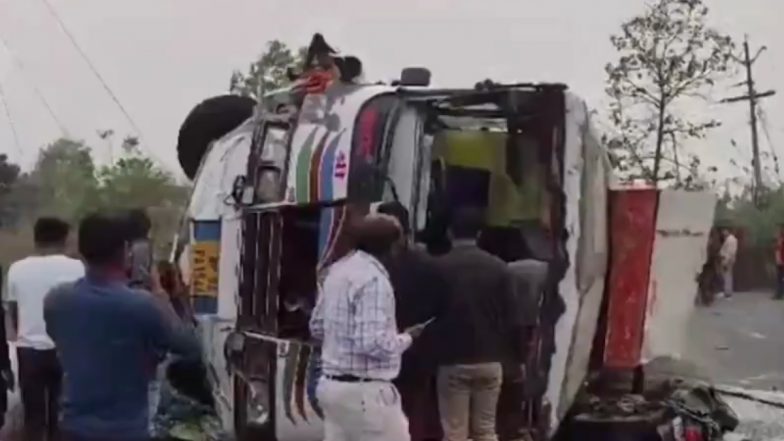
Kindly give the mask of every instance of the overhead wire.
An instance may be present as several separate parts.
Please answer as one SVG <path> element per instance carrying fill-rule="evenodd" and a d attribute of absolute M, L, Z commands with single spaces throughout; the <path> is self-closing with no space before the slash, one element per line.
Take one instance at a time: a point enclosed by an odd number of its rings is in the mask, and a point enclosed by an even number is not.
<path fill-rule="evenodd" d="M 0 101 L 2 101 L 3 105 L 11 131 L 14 142 L 18 152 L 20 156 L 24 155 L 17 129 L 10 110 L 8 103 L 2 84 L 0 82 Z"/>
<path fill-rule="evenodd" d="M 759 118 L 762 123 L 763 132 L 765 135 L 774 163 L 774 169 L 777 176 L 777 180 L 781 181 L 782 177 L 780 171 L 779 158 L 773 143 L 770 135 L 769 128 L 769 121 L 767 117 L 767 114 L 761 106 L 757 106 L 757 113 Z"/>
<path fill-rule="evenodd" d="M 49 0 L 41 0 L 49 13 L 58 24 L 60 28 L 67 37 L 71 43 L 105 91 L 121 112 L 139 139 L 140 143 L 151 156 L 156 159 L 159 164 L 168 168 L 166 165 L 144 141 L 145 137 L 140 127 L 130 113 L 117 96 L 84 50 L 78 42 Z"/>
<path fill-rule="evenodd" d="M 10 57 L 19 70 L 23 75 L 36 96 L 41 102 L 47 111 L 49 115 L 61 131 L 62 135 L 67 137 L 69 133 L 62 121 L 57 115 L 52 106 L 46 98 L 36 83 L 31 80 L 26 68 L 20 57 L 19 57 L 12 51 L 7 39 L 0 32 L 0 42 L 5 48 Z"/>

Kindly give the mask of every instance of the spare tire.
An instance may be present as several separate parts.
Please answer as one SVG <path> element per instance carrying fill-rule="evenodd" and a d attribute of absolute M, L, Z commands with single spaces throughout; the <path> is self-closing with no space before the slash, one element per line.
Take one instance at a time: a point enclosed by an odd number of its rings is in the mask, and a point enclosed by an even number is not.
<path fill-rule="evenodd" d="M 252 98 L 233 95 L 222 95 L 205 100 L 193 108 L 180 127 L 177 146 L 178 159 L 183 171 L 190 180 L 194 179 L 206 151 L 210 143 L 222 137 L 237 127 L 252 116 L 256 101 Z"/>

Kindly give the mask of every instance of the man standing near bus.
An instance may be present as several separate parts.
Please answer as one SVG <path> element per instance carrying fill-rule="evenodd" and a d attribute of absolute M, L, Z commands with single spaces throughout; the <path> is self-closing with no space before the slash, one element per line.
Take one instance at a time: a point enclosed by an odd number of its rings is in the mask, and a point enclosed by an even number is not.
<path fill-rule="evenodd" d="M 64 373 L 64 396 L 61 423 L 62 441 L 141 441 L 149 439 L 148 400 L 148 385 L 151 378 L 151 365 L 161 353 L 173 352 L 187 358 L 199 359 L 200 349 L 196 337 L 175 313 L 166 293 L 160 287 L 157 274 L 152 274 L 153 293 L 128 288 L 127 265 L 128 254 L 127 223 L 125 219 L 101 215 L 90 215 L 81 222 L 79 229 L 79 251 L 87 266 L 87 275 L 75 282 L 56 287 L 46 297 L 44 308 L 46 328 L 56 344 Z"/>
<path fill-rule="evenodd" d="M 440 363 L 437 382 L 441 419 L 446 441 L 497 441 L 496 416 L 499 397 L 503 380 L 503 363 L 511 359 L 521 360 L 522 334 L 518 323 L 514 276 L 504 261 L 478 247 L 477 238 L 483 223 L 483 211 L 477 208 L 466 207 L 456 210 L 450 227 L 453 240 L 453 249 L 439 260 L 450 284 L 451 302 L 446 313 L 434 326 L 439 338 L 439 353 Z"/>
<path fill-rule="evenodd" d="M 54 343 L 47 332 L 44 320 L 44 298 L 52 288 L 62 283 L 75 281 L 84 275 L 84 267 L 81 261 L 68 257 L 65 252 L 70 226 L 58 218 L 39 218 L 34 225 L 34 238 L 36 254 L 11 264 L 8 273 L 8 299 L 11 318 L 17 333 L 17 350 L 21 396 L 24 412 L 24 432 L 26 441 L 55 439 L 58 427 L 59 403 L 62 375 Z"/>
<path fill-rule="evenodd" d="M 399 330 L 439 317 L 445 312 L 449 299 L 449 284 L 435 260 L 411 241 L 411 231 L 408 211 L 399 201 L 381 203 L 377 212 L 395 217 L 404 232 L 400 251 L 383 262 L 389 273 L 396 301 L 396 314 Z M 408 418 L 412 441 L 436 440 L 442 438 L 442 432 L 439 421 L 435 383 L 437 342 L 434 333 L 425 331 L 403 355 L 401 371 L 394 383 L 400 390 L 403 408 Z"/>
<path fill-rule="evenodd" d="M 425 325 L 419 325 L 400 333 L 395 322 L 395 298 L 388 274 L 381 262 L 393 253 L 401 238 L 401 227 L 395 219 L 384 215 L 370 215 L 352 225 L 351 233 L 356 245 L 354 250 L 330 266 L 321 287 L 317 302 L 311 316 L 310 326 L 312 338 L 321 341 L 323 372 L 317 387 L 317 396 L 324 413 L 325 423 L 325 441 L 361 440 L 366 441 L 410 441 L 407 419 L 402 411 L 400 395 L 392 382 L 399 374 L 402 354 L 423 329 Z"/>

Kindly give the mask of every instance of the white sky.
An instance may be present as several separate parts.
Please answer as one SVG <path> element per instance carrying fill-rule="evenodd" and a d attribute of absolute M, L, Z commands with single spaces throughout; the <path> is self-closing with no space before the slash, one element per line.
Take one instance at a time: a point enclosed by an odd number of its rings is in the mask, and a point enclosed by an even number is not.
<path fill-rule="evenodd" d="M 245 68 L 264 48 L 266 40 L 278 38 L 294 46 L 305 45 L 313 31 L 322 31 L 331 44 L 363 58 L 367 79 L 391 79 L 405 66 L 426 65 L 433 71 L 435 83 L 447 86 L 472 86 L 477 80 L 566 82 L 595 108 L 604 107 L 604 65 L 615 58 L 608 38 L 624 19 L 643 9 L 643 0 L 367 0 L 49 0 L 140 127 L 147 146 L 172 169 L 178 169 L 175 150 L 178 127 L 189 110 L 202 99 L 225 92 L 232 69 Z M 48 12 L 42 0 L 0 0 L 0 35 L 8 41 L 11 52 L 25 64 L 26 72 L 19 71 L 7 49 L 0 45 L 0 77 L 24 151 L 17 151 L 4 111 L 0 108 L 0 150 L 28 168 L 34 162 L 38 148 L 61 134 L 29 85 L 37 84 L 73 137 L 85 140 L 96 148 L 95 155 L 100 161 L 110 158 L 109 148 L 96 135 L 97 129 L 116 129 L 119 138 L 132 130 Z M 756 65 L 758 89 L 775 88 L 784 67 L 784 3 L 780 0 L 707 0 L 712 9 L 711 20 L 717 27 L 741 41 L 745 32 L 751 35 L 753 48 L 764 43 L 770 48 Z M 748 109 L 742 104 L 728 106 L 716 104 L 705 108 L 725 124 L 697 148 L 706 162 L 722 166 L 724 176 L 740 173 L 727 164 L 730 157 L 749 162 Z M 774 145 L 784 154 L 784 89 L 779 95 L 764 101 Z M 718 91 L 717 97 L 743 93 L 739 90 Z M 739 150 L 730 146 L 730 138 L 738 140 Z M 763 151 L 769 147 L 762 132 Z"/>

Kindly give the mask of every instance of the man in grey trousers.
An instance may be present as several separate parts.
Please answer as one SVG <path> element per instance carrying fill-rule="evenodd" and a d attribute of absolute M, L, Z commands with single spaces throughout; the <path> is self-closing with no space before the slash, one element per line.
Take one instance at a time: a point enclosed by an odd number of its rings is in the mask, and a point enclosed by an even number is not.
<path fill-rule="evenodd" d="M 502 364 L 522 348 L 520 327 L 517 323 L 514 277 L 503 260 L 479 248 L 475 242 L 483 222 L 483 211 L 471 208 L 461 208 L 455 213 L 451 227 L 453 246 L 451 251 L 438 260 L 450 284 L 450 299 L 446 312 L 434 324 L 440 344 L 438 382 L 439 407 L 446 441 L 497 441 L 496 412 L 503 379 Z"/>

